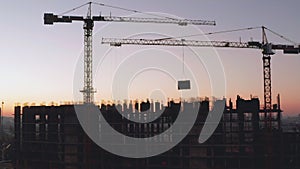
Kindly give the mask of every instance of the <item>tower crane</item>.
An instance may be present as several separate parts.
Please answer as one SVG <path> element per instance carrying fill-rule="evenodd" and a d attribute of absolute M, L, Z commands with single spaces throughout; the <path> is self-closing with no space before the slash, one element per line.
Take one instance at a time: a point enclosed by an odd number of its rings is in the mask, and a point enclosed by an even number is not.
<path fill-rule="evenodd" d="M 44 13 L 44 24 L 48 25 L 52 25 L 55 23 L 71 23 L 74 21 L 81 21 L 85 24 L 83 25 L 84 33 L 84 85 L 83 90 L 80 91 L 83 93 L 83 99 L 84 103 L 93 103 L 94 97 L 94 93 L 96 92 L 93 87 L 92 66 L 92 41 L 94 22 L 98 21 L 107 22 L 123 22 L 146 23 L 169 24 L 177 24 L 183 26 L 190 24 L 195 25 L 216 25 L 215 21 L 199 20 L 177 19 L 168 17 L 160 18 L 152 18 L 130 17 L 104 16 L 98 15 L 100 16 L 92 16 L 91 7 L 92 3 L 97 5 L 104 6 L 112 7 L 114 6 L 107 5 L 100 3 L 93 2 L 89 2 L 85 4 L 71 10 L 75 10 L 83 6 L 88 5 L 88 12 L 86 17 L 82 16 L 73 16 L 55 15 L 52 13 Z M 125 8 L 115 7 L 116 8 L 126 10 Z M 129 11 L 139 12 L 135 10 L 131 10 Z"/>
<path fill-rule="evenodd" d="M 268 42 L 266 34 L 266 29 L 278 35 L 280 35 L 274 32 L 263 26 L 262 27 L 262 42 L 255 41 L 243 42 L 221 41 L 207 41 L 187 40 L 183 39 L 179 40 L 170 38 L 160 39 L 128 39 L 106 38 L 102 38 L 101 44 L 109 44 L 112 46 L 116 46 L 118 47 L 122 45 L 152 45 L 175 46 L 180 46 L 203 47 L 207 47 L 230 48 L 239 48 L 258 49 L 262 50 L 263 67 L 264 89 L 264 105 L 265 119 L 271 118 L 272 108 L 272 103 L 271 80 L 271 56 L 275 54 L 274 50 L 282 50 L 284 54 L 300 54 L 300 45 L 273 44 Z M 269 124 L 265 124 L 270 128 L 272 127 L 271 121 Z M 284 38 L 283 36 L 280 37 Z M 287 38 L 284 39 L 288 40 Z"/>

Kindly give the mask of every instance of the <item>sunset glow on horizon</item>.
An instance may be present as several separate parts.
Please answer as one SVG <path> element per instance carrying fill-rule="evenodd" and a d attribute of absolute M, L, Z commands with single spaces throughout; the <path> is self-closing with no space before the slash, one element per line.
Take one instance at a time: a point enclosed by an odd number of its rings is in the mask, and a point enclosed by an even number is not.
<path fill-rule="evenodd" d="M 208 1 L 192 1 L 188 3 L 181 1 L 142 1 L 138 2 L 109 0 L 104 0 L 100 3 L 113 5 L 166 16 L 175 16 L 190 19 L 213 20 L 217 22 L 217 26 L 188 26 L 184 27 L 175 25 L 155 24 L 120 23 L 107 23 L 103 22 L 95 23 L 93 42 L 93 68 L 94 86 L 97 91 L 95 98 L 95 102 L 129 99 L 127 98 L 145 100 L 149 98 L 155 101 L 169 98 L 210 97 L 216 96 L 220 98 L 224 97 L 235 102 L 237 95 L 249 100 L 251 95 L 259 98 L 261 107 L 263 107 L 263 71 L 261 50 L 247 49 L 216 48 L 176 47 L 148 46 L 123 46 L 119 48 L 114 48 L 100 43 L 102 37 L 121 38 L 132 37 L 150 39 L 148 38 L 176 37 L 243 28 L 263 25 L 295 41 L 300 43 L 300 23 L 298 19 L 300 2 L 295 0 L 288 3 L 281 1 L 272 1 L 272 6 L 267 2 L 256 0 L 247 2 L 231 1 L 222 2 Z M 87 2 L 83 0 L 63 2 L 58 0 L 43 2 L 30 1 L 16 3 L 9 1 L 2 2 L 0 7 L 2 16 L 6 16 L 10 13 L 9 17 L 4 17 L 0 29 L 1 44 L 0 57 L 0 101 L 4 103 L 4 116 L 12 116 L 14 112 L 14 105 L 20 105 L 63 104 L 67 102 L 76 102 L 82 100 L 82 95 L 79 91 L 83 86 L 83 34 L 82 23 L 43 25 L 43 14 L 49 12 L 58 14 Z M 272 82 L 272 103 L 277 104 L 276 96 L 280 93 L 281 107 L 284 116 L 296 115 L 300 114 L 300 55 L 287 55 L 278 50 L 271 60 Z M 261 41 L 261 30 L 259 30 L 221 34 L 214 36 L 195 36 L 186 39 L 203 40 L 236 41 L 247 42 L 251 40 Z M 124 11 L 95 7 L 93 11 L 94 15 L 99 15 L 128 16 L 148 17 L 146 14 L 134 14 Z M 186 91 L 178 91 L 176 86 L 179 79 L 191 79 L 192 85 L 192 90 Z M 290 43 L 267 31 L 268 40 L 275 44 L 290 44 Z M 224 84 L 217 88 L 212 84 L 219 81 L 222 75 L 225 79 Z M 79 15 L 86 15 L 86 7 L 70 14 Z M 218 61 L 213 69 L 207 63 L 212 57 Z M 265 8 L 270 9 L 265 13 Z M 220 76 L 215 76 L 214 72 Z"/>

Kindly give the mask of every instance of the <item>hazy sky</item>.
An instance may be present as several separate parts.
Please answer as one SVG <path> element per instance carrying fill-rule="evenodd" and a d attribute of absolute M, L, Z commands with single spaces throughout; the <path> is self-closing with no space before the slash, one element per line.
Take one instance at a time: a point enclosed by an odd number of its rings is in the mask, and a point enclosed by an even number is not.
<path fill-rule="evenodd" d="M 259 0 L 243 1 L 236 0 L 216 1 L 201 1 L 195 0 L 189 1 L 171 0 L 157 1 L 141 0 L 137 1 L 121 0 L 102 0 L 101 3 L 163 15 L 193 19 L 215 20 L 218 26 L 194 26 L 180 27 L 176 25 L 116 23 L 96 23 L 94 31 L 94 78 L 95 85 L 97 89 L 96 100 L 117 99 L 123 88 L 128 89 L 129 96 L 142 98 L 150 97 L 179 97 L 186 94 L 176 91 L 176 79 L 195 78 L 192 84 L 198 87 L 191 91 L 196 96 L 210 96 L 216 89 L 210 89 L 212 73 L 205 63 L 205 59 L 220 57 L 219 63 L 214 66 L 223 71 L 226 86 L 225 97 L 235 99 L 237 94 L 247 99 L 252 94 L 259 97 L 262 105 L 263 98 L 262 56 L 260 50 L 236 49 L 212 49 L 157 47 L 124 47 L 117 49 L 100 44 L 102 37 L 143 37 L 148 38 L 170 36 L 181 36 L 200 33 L 259 26 L 263 25 L 295 41 L 300 43 L 299 1 L 295 0 L 269 0 L 263 1 Z M 63 1 L 59 0 L 39 1 L 29 0 L 25 1 L 5 0 L 0 3 L 1 24 L 0 31 L 0 101 L 4 101 L 5 105 L 4 111 L 6 115 L 12 115 L 14 103 L 45 103 L 77 100 L 82 98 L 77 89 L 82 89 L 82 70 L 83 34 L 82 23 L 64 24 L 56 24 L 52 26 L 44 26 L 43 21 L 43 13 L 48 12 L 59 14 L 87 2 L 83 0 Z M 277 51 L 276 55 L 272 56 L 272 76 L 273 102 L 277 93 L 281 93 L 282 107 L 284 114 L 291 114 L 300 113 L 300 55 L 283 55 L 281 51 Z M 210 39 L 238 41 L 261 40 L 261 30 L 247 31 L 207 37 Z M 129 16 L 133 13 L 96 6 L 92 8 L 94 15 Z M 269 41 L 276 43 L 289 43 L 268 32 Z M 87 8 L 85 7 L 77 11 L 68 13 L 74 15 L 86 15 Z M 185 71 L 182 73 L 182 58 L 183 54 L 185 59 Z M 203 40 L 203 37 L 192 37 L 189 39 Z M 134 16 L 146 17 L 148 15 L 134 14 Z"/>

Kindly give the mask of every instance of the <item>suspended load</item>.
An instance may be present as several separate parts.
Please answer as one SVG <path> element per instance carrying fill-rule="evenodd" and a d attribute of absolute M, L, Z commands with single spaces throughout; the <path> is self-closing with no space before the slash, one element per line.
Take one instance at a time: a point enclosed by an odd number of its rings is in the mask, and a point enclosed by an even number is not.
<path fill-rule="evenodd" d="M 178 82 L 178 90 L 184 90 L 191 89 L 191 87 L 190 80 L 181 80 L 179 81 Z"/>

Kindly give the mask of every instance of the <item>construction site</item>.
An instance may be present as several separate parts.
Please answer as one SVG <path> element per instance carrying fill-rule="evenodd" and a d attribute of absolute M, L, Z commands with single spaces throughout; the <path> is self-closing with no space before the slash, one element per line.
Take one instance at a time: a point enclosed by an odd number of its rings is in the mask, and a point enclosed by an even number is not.
<path fill-rule="evenodd" d="M 193 102 L 186 102 L 176 103 L 171 100 L 165 108 L 163 115 L 151 123 L 144 124 L 140 124 L 128 121 L 126 118 L 119 118 L 115 115 L 120 113 L 132 118 L 145 114 L 142 110 L 149 109 L 148 116 L 154 116 L 160 110 L 162 105 L 158 102 L 154 103 L 147 102 L 125 105 L 102 105 L 99 108 L 105 118 L 113 128 L 126 135 L 133 137 L 150 137 L 165 130 L 171 125 L 176 118 L 176 114 L 181 112 L 180 106 L 189 107 L 195 107 L 195 103 L 200 105 L 196 122 L 187 136 L 177 145 L 170 150 L 158 156 L 137 159 L 121 157 L 110 153 L 104 150 L 94 143 L 84 132 L 78 120 L 75 112 L 74 105 L 48 106 L 15 107 L 15 124 L 16 168 L 29 169 L 78 169 L 82 168 L 89 169 L 95 168 L 111 169 L 116 168 L 120 169 L 147 168 L 152 169 L 157 168 L 187 168 L 185 169 L 208 168 L 216 169 L 235 168 L 244 169 L 248 168 L 255 169 L 260 169 L 270 168 L 274 169 L 295 168 L 300 168 L 300 133 L 286 133 L 281 131 L 281 115 L 280 102 L 273 105 L 272 112 L 272 116 L 268 117 L 263 109 L 260 109 L 259 98 L 252 98 L 246 101 L 237 95 L 236 104 L 235 109 L 231 100 L 228 101 L 221 120 L 213 135 L 203 144 L 198 144 L 198 138 L 205 121 L 208 115 L 210 101 L 207 99 L 198 100 Z M 170 133 L 162 138 L 157 138 L 157 142 L 171 142 L 174 133 Z M 133 112 L 134 108 L 138 104 L 140 104 L 140 109 Z M 117 107 L 122 107 L 123 112 L 118 112 Z"/>
<path fill-rule="evenodd" d="M 78 16 L 56 15 L 49 13 L 44 13 L 44 25 L 51 25 L 58 23 L 71 23 L 75 21 L 83 22 L 84 36 L 84 77 L 83 89 L 79 92 L 83 93 L 83 101 L 79 104 L 74 104 L 50 106 L 15 106 L 14 121 L 15 138 L 14 142 L 15 154 L 14 164 L 17 169 L 136 169 L 144 168 L 149 169 L 159 169 L 163 168 L 176 169 L 277 169 L 300 168 L 300 132 L 283 132 L 282 127 L 282 112 L 279 94 L 277 95 L 275 105 L 272 101 L 271 70 L 271 57 L 275 54 L 275 50 L 283 51 L 283 54 L 299 54 L 300 46 L 293 44 L 274 44 L 268 41 L 266 32 L 268 31 L 286 40 L 290 40 L 263 26 L 258 28 L 262 31 L 261 41 L 235 42 L 222 40 L 218 41 L 180 40 L 175 38 L 157 39 L 131 39 L 103 38 L 101 43 L 119 47 L 125 45 L 185 46 L 196 47 L 225 48 L 240 48 L 260 50 L 262 54 L 263 92 L 263 105 L 257 97 L 251 97 L 245 100 L 238 95 L 234 103 L 231 99 L 223 99 L 226 101 L 220 120 L 214 122 L 217 126 L 212 135 L 204 143 L 199 143 L 199 134 L 205 126 L 209 118 L 214 115 L 210 113 L 214 106 L 212 98 L 207 98 L 188 100 L 181 99 L 177 101 L 169 100 L 165 105 L 160 102 L 155 102 L 147 100 L 139 101 L 104 103 L 97 105 L 94 100 L 95 89 L 93 85 L 93 49 L 92 45 L 94 22 L 127 22 L 165 24 L 173 24 L 182 26 L 191 25 L 207 25 L 212 26 L 216 25 L 215 21 L 178 19 L 164 17 L 160 18 L 119 17 L 109 16 L 92 16 L 91 6 L 92 4 L 125 10 L 127 9 L 93 2 L 89 2 L 71 10 L 73 11 L 84 6 L 88 6 L 87 16 Z M 188 110 L 197 112 L 195 123 L 184 138 L 171 149 L 159 155 L 142 158 L 131 158 L 119 156 L 109 152 L 96 144 L 85 131 L 79 119 L 76 107 L 88 105 L 100 111 L 102 116 L 88 112 L 82 115 L 97 131 L 101 131 L 104 120 L 115 130 L 127 137 L 136 138 L 152 138 L 156 142 L 164 144 L 173 142 L 174 138 L 178 133 L 170 131 L 162 135 L 166 131 L 172 126 L 180 114 L 185 114 Z M 191 90 L 190 80 L 178 81 L 178 90 Z M 137 123 L 134 119 L 153 119 L 148 123 Z M 246 28 L 242 30 L 255 29 L 253 28 Z M 238 31 L 232 30 L 227 32 Z"/>

